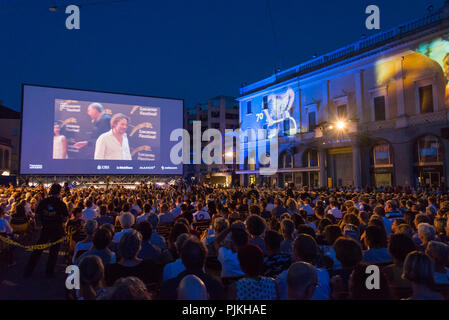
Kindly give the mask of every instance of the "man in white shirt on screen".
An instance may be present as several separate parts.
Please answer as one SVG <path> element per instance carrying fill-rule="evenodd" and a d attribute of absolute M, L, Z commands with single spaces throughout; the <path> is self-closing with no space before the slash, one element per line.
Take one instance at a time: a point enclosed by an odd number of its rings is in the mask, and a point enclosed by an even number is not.
<path fill-rule="evenodd" d="M 126 132 L 128 126 L 129 118 L 123 114 L 119 113 L 114 115 L 111 119 L 111 130 L 107 132 L 100 135 L 96 142 L 94 160 L 132 160 Z"/>

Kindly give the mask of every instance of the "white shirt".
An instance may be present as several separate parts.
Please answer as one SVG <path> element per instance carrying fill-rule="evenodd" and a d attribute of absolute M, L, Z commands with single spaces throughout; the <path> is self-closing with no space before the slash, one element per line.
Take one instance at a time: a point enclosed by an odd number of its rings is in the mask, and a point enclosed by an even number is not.
<path fill-rule="evenodd" d="M 91 220 L 96 218 L 98 216 L 97 211 L 96 211 L 91 207 L 92 208 L 87 208 L 82 211 L 83 217 L 85 221 Z"/>
<path fill-rule="evenodd" d="M 125 132 L 122 137 L 122 145 L 113 134 L 111 130 L 99 136 L 96 142 L 94 160 L 132 160 L 131 156 L 127 136 Z"/>
<path fill-rule="evenodd" d="M 64 143 L 66 138 L 62 135 L 58 135 L 60 136 L 54 136 L 53 153 L 53 159 L 67 159 L 67 153 L 64 158 L 63 151 Z"/>
<path fill-rule="evenodd" d="M 337 208 L 335 207 L 331 209 L 327 212 L 330 214 L 334 216 L 335 218 L 340 219 L 342 218 L 342 212 Z"/>
<path fill-rule="evenodd" d="M 314 209 L 308 204 L 304 204 L 301 209 L 306 211 L 308 215 L 314 215 Z"/>
<path fill-rule="evenodd" d="M 221 277 L 228 277 L 241 276 L 245 273 L 241 270 L 237 254 L 238 253 L 221 246 L 218 251 L 218 253 L 217 260 L 221 263 L 222 269 L 221 273 Z"/>
<path fill-rule="evenodd" d="M 118 243 L 119 243 L 122 236 L 127 232 L 133 229 L 129 228 L 128 229 L 124 229 L 121 231 L 117 233 L 116 232 L 113 238 L 113 242 Z"/>

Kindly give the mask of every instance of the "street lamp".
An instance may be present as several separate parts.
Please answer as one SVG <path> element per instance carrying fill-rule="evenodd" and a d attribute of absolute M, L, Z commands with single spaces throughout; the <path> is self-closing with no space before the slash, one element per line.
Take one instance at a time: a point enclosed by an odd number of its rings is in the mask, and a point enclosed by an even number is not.
<path fill-rule="evenodd" d="M 346 123 L 345 121 L 341 120 L 340 120 L 336 122 L 336 128 L 341 131 L 342 130 L 344 130 L 345 129 L 347 124 Z"/>

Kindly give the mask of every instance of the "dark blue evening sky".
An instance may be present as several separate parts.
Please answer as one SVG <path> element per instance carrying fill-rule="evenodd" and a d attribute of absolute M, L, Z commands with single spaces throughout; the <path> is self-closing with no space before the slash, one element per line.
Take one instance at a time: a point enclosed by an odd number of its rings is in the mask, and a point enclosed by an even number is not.
<path fill-rule="evenodd" d="M 319 0 L 309 1 L 269 0 L 276 38 L 275 43 L 267 7 L 267 0 L 170 0 L 166 1 L 132 0 L 125 1 L 111 0 L 0 0 L 0 98 L 6 106 L 19 111 L 21 98 L 21 84 L 26 83 L 177 98 L 184 98 L 187 107 L 221 94 L 238 96 L 240 84 L 244 82 L 250 83 L 271 75 L 279 63 L 285 69 L 308 59 L 315 53 L 322 54 L 358 40 L 363 33 L 368 35 L 374 33 L 365 29 L 365 8 L 371 4 L 379 5 L 381 12 L 381 30 L 385 30 L 412 19 L 426 15 L 428 5 L 433 4 L 436 10 L 443 6 L 444 0 L 347 0 L 343 1 Z M 65 29 L 65 5 L 81 3 L 81 30 L 69 30 Z M 57 12 L 50 12 L 48 8 L 55 5 L 59 6 Z"/>

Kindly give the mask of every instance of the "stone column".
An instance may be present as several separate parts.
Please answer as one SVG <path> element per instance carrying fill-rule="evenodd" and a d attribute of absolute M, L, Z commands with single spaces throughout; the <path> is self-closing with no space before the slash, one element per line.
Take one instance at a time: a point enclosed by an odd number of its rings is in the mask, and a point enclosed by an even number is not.
<path fill-rule="evenodd" d="M 409 142 L 404 144 L 393 144 L 394 154 L 394 163 L 395 181 L 397 186 L 414 186 L 414 179 L 413 174 L 414 164 L 413 166 L 414 158 L 414 142 Z"/>
<path fill-rule="evenodd" d="M 320 175 L 320 187 L 326 187 L 328 186 L 327 181 L 326 159 L 326 155 L 327 153 L 326 149 L 320 149 L 319 151 L 319 155 Z"/>

